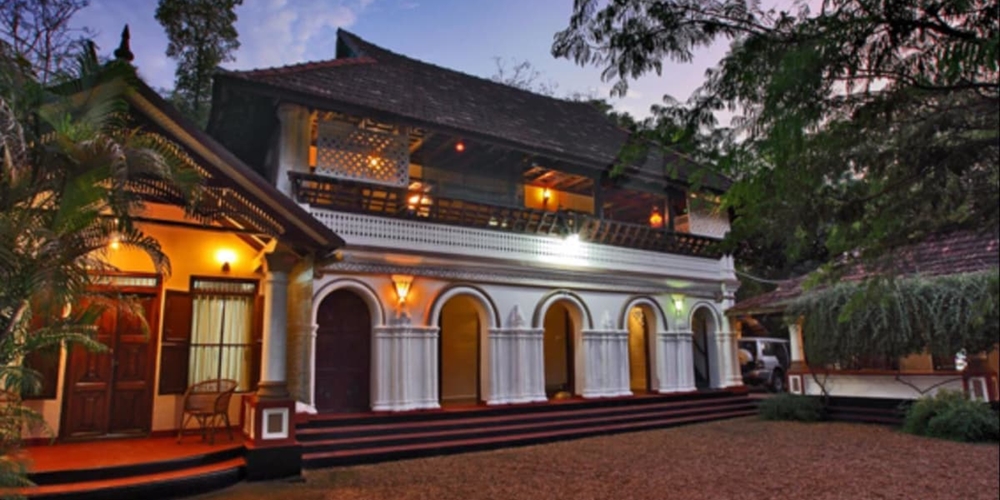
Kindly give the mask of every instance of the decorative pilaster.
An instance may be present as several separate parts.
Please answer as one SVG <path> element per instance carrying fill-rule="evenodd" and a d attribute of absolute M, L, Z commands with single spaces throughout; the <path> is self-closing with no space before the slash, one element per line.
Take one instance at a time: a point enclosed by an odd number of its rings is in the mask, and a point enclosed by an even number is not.
<path fill-rule="evenodd" d="M 721 387 L 733 387 L 742 385 L 742 377 L 739 368 L 736 345 L 736 334 L 729 331 L 721 331 L 716 333 L 720 372 L 721 377 L 720 384 Z"/>
<path fill-rule="evenodd" d="M 677 371 L 678 391 L 684 392 L 697 391 L 694 373 L 693 332 L 689 330 L 681 330 L 683 331 L 674 332 L 677 336 Z"/>
<path fill-rule="evenodd" d="M 288 397 L 286 377 L 287 373 L 286 361 L 287 357 L 287 311 L 288 275 L 297 259 L 293 254 L 281 252 L 275 252 L 264 255 L 267 265 L 267 274 L 263 285 L 264 301 L 263 350 L 262 354 L 261 379 L 258 386 L 257 395 L 262 398 L 279 399 Z"/>
<path fill-rule="evenodd" d="M 680 339 L 678 332 L 657 332 L 656 337 L 657 358 L 658 362 L 656 367 L 659 385 L 653 389 L 660 393 L 668 393 L 680 391 L 678 351 Z"/>
<path fill-rule="evenodd" d="M 530 328 L 523 316 L 519 307 L 515 305 L 508 316 L 507 328 L 489 329 L 490 351 L 490 393 L 487 397 L 487 404 L 495 405 L 546 401 L 544 386 L 543 330 Z"/>
<path fill-rule="evenodd" d="M 438 350 L 439 328 L 414 326 L 407 314 L 399 314 L 389 325 L 376 328 L 374 332 L 376 356 L 375 397 L 372 405 L 374 411 L 405 411 L 419 409 L 440 409 L 438 389 Z"/>
<path fill-rule="evenodd" d="M 586 398 L 593 398 L 623 396 L 631 395 L 629 375 L 628 330 L 617 329 L 607 310 L 602 318 L 602 330 L 582 330 L 582 340 L 585 362 L 583 369 L 585 383 L 581 394 Z"/>

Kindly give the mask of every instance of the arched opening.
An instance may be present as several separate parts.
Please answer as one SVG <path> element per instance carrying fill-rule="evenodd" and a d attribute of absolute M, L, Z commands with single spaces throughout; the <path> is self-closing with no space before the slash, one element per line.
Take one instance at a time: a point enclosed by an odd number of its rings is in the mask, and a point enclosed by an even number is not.
<path fill-rule="evenodd" d="M 440 331 L 439 344 L 439 392 L 441 405 L 476 404 L 483 400 L 486 362 L 485 357 L 484 340 L 487 336 L 489 321 L 488 313 L 480 302 L 472 296 L 463 294 L 448 299 L 441 309 L 439 320 Z"/>
<path fill-rule="evenodd" d="M 569 303 L 561 300 L 554 303 L 546 310 L 543 321 L 543 348 L 546 396 L 550 398 L 560 398 L 569 397 L 576 393 L 576 351 L 575 340 L 581 319 L 579 312 L 575 308 L 571 308 Z"/>
<path fill-rule="evenodd" d="M 347 289 L 340 289 L 332 292 L 323 299 L 318 308 L 316 322 L 318 326 L 315 344 L 315 405 L 318 412 L 362 412 L 370 410 L 371 334 L 372 323 L 369 307 L 361 296 Z"/>
<path fill-rule="evenodd" d="M 692 342 L 695 383 L 698 390 L 711 388 L 711 369 L 709 345 L 711 340 L 715 337 L 715 331 L 716 327 L 714 318 L 708 308 L 702 307 L 696 310 L 692 316 L 691 324 L 693 335 Z"/>
<path fill-rule="evenodd" d="M 650 343 L 652 332 L 656 331 L 655 316 L 648 305 L 636 305 L 629 310 L 627 321 L 630 382 L 630 389 L 633 394 L 651 391 L 652 370 L 651 348 Z"/>

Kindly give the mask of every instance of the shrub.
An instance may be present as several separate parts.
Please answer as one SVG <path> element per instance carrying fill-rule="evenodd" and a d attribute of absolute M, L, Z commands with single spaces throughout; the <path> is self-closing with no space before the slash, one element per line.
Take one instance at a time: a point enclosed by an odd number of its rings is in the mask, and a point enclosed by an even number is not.
<path fill-rule="evenodd" d="M 907 412 L 903 430 L 913 434 L 965 442 L 987 442 L 1000 440 L 1000 416 L 985 404 L 969 400 L 961 391 L 939 391 L 935 396 L 922 398 L 912 405 Z"/>
<path fill-rule="evenodd" d="M 785 393 L 763 400 L 758 407 L 760 416 L 763 420 L 785 420 L 811 422 L 823 420 L 824 414 L 822 402 L 816 397 L 803 396 Z"/>

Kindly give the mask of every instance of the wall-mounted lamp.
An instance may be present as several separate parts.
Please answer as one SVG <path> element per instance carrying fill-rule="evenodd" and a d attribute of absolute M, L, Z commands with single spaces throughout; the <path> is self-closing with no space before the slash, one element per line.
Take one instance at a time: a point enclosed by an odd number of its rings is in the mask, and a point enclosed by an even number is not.
<path fill-rule="evenodd" d="M 465 143 L 461 141 L 457 141 L 455 145 L 455 151 L 460 153 L 465 151 Z"/>
<path fill-rule="evenodd" d="M 236 254 L 232 249 L 218 249 L 215 255 L 216 259 L 222 266 L 221 268 L 222 272 L 227 273 L 231 271 L 231 264 L 235 262 L 236 258 Z"/>
<path fill-rule="evenodd" d="M 672 300 L 675 313 L 677 317 L 681 317 L 683 315 L 684 305 L 684 296 L 679 294 L 674 294 L 676 295 L 672 295 Z"/>
<path fill-rule="evenodd" d="M 121 245 L 121 240 L 119 234 L 114 234 L 110 239 L 108 245 L 109 249 L 116 251 L 120 249 Z"/>
<path fill-rule="evenodd" d="M 550 189 L 545 187 L 542 191 L 542 195 L 543 201 L 548 202 L 551 198 L 552 194 Z"/>
<path fill-rule="evenodd" d="M 391 278 L 393 282 L 399 304 L 403 306 L 409 293 L 414 277 L 409 275 L 392 275 Z"/>

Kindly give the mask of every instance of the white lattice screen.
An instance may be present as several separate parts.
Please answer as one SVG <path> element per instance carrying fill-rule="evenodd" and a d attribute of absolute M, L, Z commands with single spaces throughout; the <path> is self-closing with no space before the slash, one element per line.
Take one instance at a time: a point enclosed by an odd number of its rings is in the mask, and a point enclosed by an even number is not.
<path fill-rule="evenodd" d="M 368 130 L 351 123 L 339 121 L 320 121 L 318 125 L 316 167 L 317 173 L 339 178 L 362 181 L 392 186 L 404 187 L 408 185 L 409 161 L 408 141 L 405 134 Z"/>
<path fill-rule="evenodd" d="M 719 209 L 718 204 L 701 199 L 693 197 L 689 199 L 690 224 L 689 229 L 690 233 L 708 237 L 723 238 L 730 228 L 729 221 L 727 215 Z"/>

